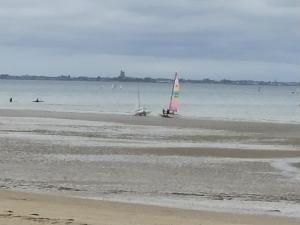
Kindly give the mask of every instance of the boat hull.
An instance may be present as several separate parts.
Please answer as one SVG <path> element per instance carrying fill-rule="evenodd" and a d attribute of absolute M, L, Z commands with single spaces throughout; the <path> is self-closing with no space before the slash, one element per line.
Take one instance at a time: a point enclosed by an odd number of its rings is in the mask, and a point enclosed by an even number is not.
<path fill-rule="evenodd" d="M 145 109 L 146 108 L 141 108 L 143 109 L 136 110 L 134 115 L 137 116 L 146 116 L 150 114 L 151 112 Z"/>
<path fill-rule="evenodd" d="M 174 118 L 175 116 L 175 114 L 160 114 L 161 117 L 166 118 Z"/>

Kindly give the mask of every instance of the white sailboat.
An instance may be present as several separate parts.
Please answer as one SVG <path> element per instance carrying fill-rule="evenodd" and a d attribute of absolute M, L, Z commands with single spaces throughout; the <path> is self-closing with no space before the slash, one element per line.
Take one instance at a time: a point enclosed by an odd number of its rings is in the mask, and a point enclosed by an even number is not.
<path fill-rule="evenodd" d="M 135 111 L 134 115 L 137 116 L 146 116 L 152 112 L 146 109 L 148 108 L 141 106 L 140 93 L 140 89 L 138 85 L 138 94 L 137 92 L 138 100 L 138 106 L 136 110 Z"/>

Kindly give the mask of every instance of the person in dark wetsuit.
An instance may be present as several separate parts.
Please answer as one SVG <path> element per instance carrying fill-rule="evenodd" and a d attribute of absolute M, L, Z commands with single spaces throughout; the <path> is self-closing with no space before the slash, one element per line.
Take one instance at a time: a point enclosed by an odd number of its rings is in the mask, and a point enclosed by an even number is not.
<path fill-rule="evenodd" d="M 13 101 L 12 96 L 9 100 L 10 103 Z"/>

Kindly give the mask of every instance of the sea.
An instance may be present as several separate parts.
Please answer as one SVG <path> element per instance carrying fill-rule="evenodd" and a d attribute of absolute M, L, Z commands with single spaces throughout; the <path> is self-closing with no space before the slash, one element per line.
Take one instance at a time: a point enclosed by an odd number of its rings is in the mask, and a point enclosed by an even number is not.
<path fill-rule="evenodd" d="M 141 104 L 150 110 L 152 116 L 158 116 L 163 108 L 167 108 L 170 100 L 171 87 L 171 83 L 146 83 L 124 82 L 57 81 L 32 80 L 0 80 L 0 108 L 11 109 L 27 109 L 57 111 L 88 112 L 126 114 L 132 114 L 137 107 L 138 101 L 138 89 L 140 90 Z M 258 121 L 293 123 L 300 123 L 300 94 L 299 87 L 293 86 L 267 86 L 245 85 L 203 84 L 185 83 L 181 83 L 180 104 L 178 114 L 183 117 L 225 120 Z M 36 98 L 45 102 L 37 103 L 33 102 Z M 13 103 L 9 102 L 9 98 L 13 98 Z"/>

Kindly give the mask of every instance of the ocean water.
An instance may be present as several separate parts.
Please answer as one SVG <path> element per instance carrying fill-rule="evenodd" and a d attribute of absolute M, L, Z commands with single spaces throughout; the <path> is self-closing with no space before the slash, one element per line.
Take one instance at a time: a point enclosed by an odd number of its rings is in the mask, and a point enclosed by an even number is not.
<path fill-rule="evenodd" d="M 171 89 L 171 84 L 163 83 L 130 83 L 124 82 L 120 83 L 102 82 L 68 81 L 30 81 L 8 80 L 0 80 L 0 108 L 19 109 L 30 109 L 60 111 L 97 112 L 106 113 L 132 114 L 137 105 L 137 91 L 140 87 L 141 103 L 152 111 L 152 116 L 158 116 L 162 109 L 167 107 L 169 101 Z M 189 84 L 185 83 L 181 85 L 179 114 L 184 117 L 205 118 L 228 120 L 263 121 L 268 121 L 300 123 L 300 93 L 291 93 L 296 91 L 298 87 L 272 86 L 221 85 L 211 84 Z M 37 98 L 46 102 L 38 103 L 31 102 Z M 13 97 L 13 102 L 9 103 L 9 97 Z"/>

